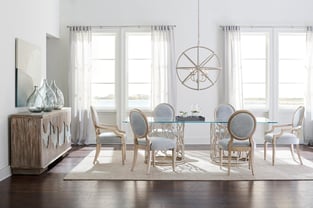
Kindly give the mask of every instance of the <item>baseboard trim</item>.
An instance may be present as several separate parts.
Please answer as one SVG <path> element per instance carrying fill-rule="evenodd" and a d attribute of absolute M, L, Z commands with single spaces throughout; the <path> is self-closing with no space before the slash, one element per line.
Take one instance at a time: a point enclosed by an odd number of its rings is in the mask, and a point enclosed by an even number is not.
<path fill-rule="evenodd" d="M 10 166 L 6 166 L 6 167 L 0 169 L 0 181 L 1 181 L 11 176 L 12 175 Z"/>

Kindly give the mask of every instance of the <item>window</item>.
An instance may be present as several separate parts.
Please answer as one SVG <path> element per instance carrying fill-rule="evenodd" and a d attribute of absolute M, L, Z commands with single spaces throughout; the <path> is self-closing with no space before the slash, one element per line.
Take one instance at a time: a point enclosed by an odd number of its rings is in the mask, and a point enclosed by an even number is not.
<path fill-rule="evenodd" d="M 92 104 L 97 107 L 101 107 L 109 109 L 115 109 L 116 95 L 115 90 L 115 86 L 116 58 L 116 43 L 117 35 L 114 33 L 94 33 L 92 36 L 92 67 L 91 86 L 91 90 Z"/>
<path fill-rule="evenodd" d="M 266 94 L 267 77 L 266 77 L 268 66 L 268 49 L 267 45 L 268 41 L 268 33 L 260 32 L 253 32 L 249 33 L 241 33 L 242 63 L 242 72 L 243 90 L 243 94 L 244 106 L 248 106 L 256 108 L 265 108 L 267 103 L 267 92 Z"/>
<path fill-rule="evenodd" d="M 126 66 L 128 73 L 127 87 L 128 91 L 128 98 L 127 105 L 128 109 L 138 107 L 147 109 L 151 109 L 151 62 L 151 33 L 126 33 L 127 49 L 127 61 Z"/>
<path fill-rule="evenodd" d="M 151 102 L 151 32 L 145 31 L 129 31 L 122 29 L 114 31 L 109 31 L 93 32 L 92 39 L 92 75 L 91 88 L 92 104 L 98 108 L 98 109 L 115 111 L 122 104 L 127 109 L 133 108 L 152 109 Z"/>
<path fill-rule="evenodd" d="M 284 33 L 278 33 L 279 45 L 278 52 L 279 56 L 278 63 L 279 69 L 278 73 L 279 81 L 279 106 L 282 107 L 295 106 L 304 105 L 304 96 L 305 88 L 304 90 L 305 72 L 305 55 L 306 37 L 304 33 Z"/>
<path fill-rule="evenodd" d="M 304 95 L 305 69 L 304 65 L 305 55 L 305 33 L 302 31 L 287 31 L 275 29 L 270 30 L 258 31 L 241 31 L 242 66 L 242 79 L 244 107 L 256 109 L 261 108 L 266 109 L 276 107 L 281 108 L 292 109 L 300 105 L 304 105 Z"/>

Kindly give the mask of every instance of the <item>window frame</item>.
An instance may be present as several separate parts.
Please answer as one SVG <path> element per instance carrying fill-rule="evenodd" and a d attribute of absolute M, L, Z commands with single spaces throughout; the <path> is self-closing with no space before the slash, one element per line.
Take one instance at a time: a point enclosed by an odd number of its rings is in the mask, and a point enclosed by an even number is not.
<path fill-rule="evenodd" d="M 121 58 L 119 54 L 120 54 L 120 47 L 117 46 L 119 46 L 120 38 L 120 34 L 118 29 L 106 29 L 105 31 L 102 29 L 94 29 L 92 32 L 92 38 L 94 35 L 98 35 L 100 36 L 101 34 L 108 35 L 114 35 L 115 37 L 115 79 L 113 85 L 114 83 L 115 89 L 114 91 L 115 95 L 115 104 L 113 108 L 100 106 L 95 106 L 98 112 L 115 112 L 117 109 L 117 104 L 119 100 L 118 100 L 120 96 L 119 97 L 119 92 L 117 89 L 116 84 L 120 82 L 119 76 L 120 66 L 117 65 L 120 63 Z M 93 60 L 97 60 L 99 59 L 94 59 L 93 55 L 91 58 L 93 62 Z M 91 86 L 93 83 L 94 82 L 91 82 Z M 92 102 L 92 97 L 91 99 L 91 104 Z M 92 90 L 92 87 L 89 89 Z"/>
<path fill-rule="evenodd" d="M 98 112 L 116 113 L 121 115 L 117 115 L 118 117 L 123 115 L 127 115 L 130 109 L 128 107 L 128 72 L 129 74 L 127 63 L 127 34 L 136 33 L 140 34 L 141 33 L 150 33 L 151 36 L 151 31 L 150 27 L 140 27 L 136 28 L 130 27 L 121 27 L 119 28 L 101 28 L 93 30 L 92 33 L 99 34 L 99 35 L 104 34 L 115 34 L 116 39 L 115 40 L 115 82 L 115 108 L 110 108 L 103 106 L 97 106 L 96 108 Z M 151 103 L 149 108 L 143 108 L 144 111 L 151 112 L 152 108 Z M 151 100 L 151 93 L 150 98 Z M 151 79 L 150 82 L 151 84 Z"/>
<path fill-rule="evenodd" d="M 266 74 L 266 102 L 265 109 L 256 107 L 251 105 L 252 106 L 246 106 L 244 107 L 252 110 L 259 111 L 268 112 L 270 117 L 276 117 L 278 114 L 278 109 L 287 110 L 295 108 L 292 105 L 288 106 L 280 106 L 279 103 L 279 60 L 280 62 L 279 55 L 279 34 L 284 33 L 288 33 L 292 34 L 293 33 L 297 34 L 302 33 L 305 35 L 305 29 L 299 28 L 260 28 L 256 27 L 254 28 L 248 27 L 250 28 L 242 28 L 240 32 L 245 34 L 252 33 L 268 33 L 267 51 L 267 62 L 266 67 L 267 65 Z M 305 80 L 302 81 L 305 83 Z"/>

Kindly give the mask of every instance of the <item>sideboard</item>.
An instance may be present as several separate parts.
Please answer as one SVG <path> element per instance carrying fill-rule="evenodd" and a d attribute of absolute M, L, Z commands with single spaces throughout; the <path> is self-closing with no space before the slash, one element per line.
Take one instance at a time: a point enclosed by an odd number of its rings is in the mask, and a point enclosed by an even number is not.
<path fill-rule="evenodd" d="M 71 137 L 70 133 L 71 115 L 71 108 L 63 108 L 60 110 L 56 110 L 49 112 L 35 113 L 25 112 L 14 114 L 10 116 L 10 129 L 11 139 L 10 143 L 11 155 L 11 166 L 12 174 L 40 174 L 46 170 L 50 164 L 67 153 L 71 148 Z"/>

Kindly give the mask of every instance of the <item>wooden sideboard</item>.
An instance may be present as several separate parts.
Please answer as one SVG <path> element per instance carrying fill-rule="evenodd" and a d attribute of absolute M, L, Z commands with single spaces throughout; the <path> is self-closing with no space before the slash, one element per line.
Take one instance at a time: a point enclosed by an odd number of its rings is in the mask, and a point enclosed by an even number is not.
<path fill-rule="evenodd" d="M 71 115 L 71 108 L 63 108 L 60 110 L 55 110 L 51 112 L 33 113 L 28 112 L 18 113 L 10 116 L 11 136 L 11 140 L 10 144 L 11 148 L 11 164 L 12 174 L 40 174 L 47 169 L 50 164 L 60 157 L 65 155 L 71 148 L 71 137 L 70 133 Z"/>

